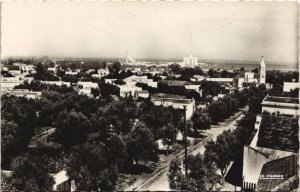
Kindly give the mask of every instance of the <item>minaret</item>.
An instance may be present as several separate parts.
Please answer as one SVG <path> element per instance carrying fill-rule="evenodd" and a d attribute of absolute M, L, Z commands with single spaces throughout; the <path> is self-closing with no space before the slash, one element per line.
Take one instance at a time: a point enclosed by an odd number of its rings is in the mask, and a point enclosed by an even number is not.
<path fill-rule="evenodd" d="M 265 84 L 266 74 L 266 65 L 264 61 L 263 56 L 261 57 L 260 66 L 260 76 L 259 83 L 261 84 Z"/>

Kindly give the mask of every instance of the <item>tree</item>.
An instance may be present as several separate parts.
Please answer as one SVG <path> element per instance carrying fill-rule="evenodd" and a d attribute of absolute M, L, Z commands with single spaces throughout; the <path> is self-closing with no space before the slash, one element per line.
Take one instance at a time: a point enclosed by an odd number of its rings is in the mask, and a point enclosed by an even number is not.
<path fill-rule="evenodd" d="M 9 160 L 9 156 L 20 153 L 26 149 L 34 133 L 37 123 L 37 113 L 36 115 L 37 108 L 37 104 L 35 100 L 18 97 L 3 95 L 2 98 L 1 119 L 3 124 L 1 127 L 2 138 L 2 142 L 3 146 L 2 151 L 5 150 L 5 153 L 3 153 L 3 160 Z M 8 162 L 2 162 L 2 166 L 6 166 Z"/>
<path fill-rule="evenodd" d="M 91 93 L 94 97 L 95 98 L 101 94 L 99 93 L 101 93 L 99 88 L 91 88 Z"/>
<path fill-rule="evenodd" d="M 35 79 L 39 80 L 43 80 L 44 76 L 45 76 L 46 70 L 44 66 L 40 63 L 38 63 L 36 69 Z"/>
<path fill-rule="evenodd" d="M 10 185 L 17 191 L 21 191 L 28 192 L 36 191 L 45 192 L 52 191 L 54 183 L 54 180 L 52 176 L 50 176 L 49 171 L 48 163 L 47 162 L 47 158 L 44 156 L 40 157 L 36 156 L 33 156 L 29 157 L 19 157 L 14 161 L 17 162 L 13 167 L 12 171 L 13 171 L 11 178 L 9 180 Z"/>
<path fill-rule="evenodd" d="M 194 155 L 196 156 L 190 155 L 188 156 L 187 161 L 188 176 L 183 175 L 179 160 L 173 160 L 170 165 L 169 170 L 168 177 L 169 181 L 169 185 L 171 189 L 181 190 L 194 191 L 215 191 L 217 188 L 217 184 L 221 181 L 220 177 L 216 173 L 217 170 L 213 162 L 204 162 L 204 158 L 200 154 Z"/>
<path fill-rule="evenodd" d="M 57 141 L 64 145 L 67 148 L 77 144 L 83 143 L 86 139 L 87 135 L 88 132 L 91 127 L 91 125 L 88 119 L 81 112 L 77 112 L 73 110 L 69 111 L 71 112 L 64 111 L 59 114 L 55 123 L 56 128 L 55 133 L 55 137 Z"/>
<path fill-rule="evenodd" d="M 105 156 L 108 164 L 111 163 L 111 164 L 115 164 L 120 168 L 122 168 L 123 163 L 126 156 L 126 148 L 125 143 L 122 138 L 121 136 L 117 136 L 115 135 L 107 139 L 105 146 Z"/>
<path fill-rule="evenodd" d="M 121 69 L 121 63 L 119 62 L 114 62 L 110 65 L 108 65 L 108 68 L 109 72 L 115 75 L 117 75 Z"/>
<path fill-rule="evenodd" d="M 134 161 L 137 165 L 140 160 L 156 160 L 158 159 L 157 154 L 157 146 L 153 143 L 154 141 L 153 135 L 147 127 L 142 123 L 138 123 L 133 129 L 130 133 L 125 136 L 125 140 L 128 156 L 128 163 L 133 164 Z"/>
<path fill-rule="evenodd" d="M 204 112 L 200 110 L 196 110 L 196 111 L 193 115 L 191 120 L 192 120 L 194 127 L 193 127 L 196 132 L 199 130 L 202 130 L 209 129 L 211 124 L 211 120 L 207 113 L 204 113 Z"/>
<path fill-rule="evenodd" d="M 174 159 L 170 164 L 169 168 L 168 177 L 169 183 L 169 187 L 172 189 L 181 189 L 182 187 L 182 182 L 184 178 L 184 175 L 182 174 L 182 170 L 180 166 L 180 161 L 178 159 Z"/>
<path fill-rule="evenodd" d="M 212 141 L 209 141 L 206 145 L 205 147 L 206 149 L 204 154 L 205 158 L 204 160 L 206 162 L 204 163 L 215 162 L 217 166 L 221 171 L 221 175 L 224 177 L 230 163 L 234 159 L 236 150 L 234 150 L 236 147 L 237 139 L 233 133 L 229 130 L 230 131 L 225 131 L 220 135 L 217 138 L 216 142 Z"/>
<path fill-rule="evenodd" d="M 78 146 L 73 147 L 71 151 L 70 155 L 66 163 L 66 167 L 67 173 L 70 179 L 75 181 L 76 189 L 78 191 L 114 191 L 115 187 L 118 180 L 117 169 L 111 162 L 106 161 L 105 156 L 105 151 L 103 142 L 96 144 L 86 144 Z"/>

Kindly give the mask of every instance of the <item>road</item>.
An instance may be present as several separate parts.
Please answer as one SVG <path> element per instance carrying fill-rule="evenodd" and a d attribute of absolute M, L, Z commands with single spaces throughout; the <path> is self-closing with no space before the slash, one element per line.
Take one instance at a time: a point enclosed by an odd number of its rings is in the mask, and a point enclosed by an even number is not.
<path fill-rule="evenodd" d="M 148 191 L 146 190 L 153 191 L 170 191 L 168 179 L 167 173 L 168 175 L 168 168 L 167 168 L 163 170 L 158 174 L 157 174 L 151 178 L 142 185 L 139 187 L 135 189 L 138 191 Z M 219 124 L 220 125 L 212 126 L 212 128 L 208 130 L 203 131 L 205 132 L 212 135 L 211 139 L 215 141 L 218 135 L 220 135 L 223 131 L 228 130 L 233 130 L 237 127 L 236 125 L 238 120 L 240 120 L 243 116 L 243 112 L 248 110 L 248 107 L 245 107 L 228 120 Z M 205 150 L 205 149 L 204 145 L 200 145 L 192 151 L 189 153 L 194 155 L 198 153 L 203 154 Z"/>

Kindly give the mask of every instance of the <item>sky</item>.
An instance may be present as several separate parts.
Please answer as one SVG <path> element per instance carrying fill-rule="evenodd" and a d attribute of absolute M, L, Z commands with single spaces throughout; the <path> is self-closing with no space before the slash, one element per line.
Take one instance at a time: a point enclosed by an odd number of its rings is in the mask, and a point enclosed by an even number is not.
<path fill-rule="evenodd" d="M 298 2 L 104 2 L 94 1 L 68 2 L 56 1 L 54 2 L 2 2 L 1 19 L 1 45 L 2 57 L 21 56 L 19 57 L 36 56 L 65 57 L 121 58 L 126 56 L 126 49 L 132 58 L 155 58 L 160 59 L 174 58 L 178 59 L 191 54 L 198 57 L 200 61 L 207 60 L 258 61 L 263 54 L 266 61 L 273 63 L 284 63 L 288 65 L 295 65 L 298 61 Z"/>

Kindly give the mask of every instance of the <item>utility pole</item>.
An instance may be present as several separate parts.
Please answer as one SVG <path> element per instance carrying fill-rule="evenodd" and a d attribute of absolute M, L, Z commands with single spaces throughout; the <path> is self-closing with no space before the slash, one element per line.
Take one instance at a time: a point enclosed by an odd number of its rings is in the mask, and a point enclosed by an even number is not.
<path fill-rule="evenodd" d="M 184 106 L 184 137 L 185 153 L 185 175 L 187 179 L 187 131 L 186 116 L 186 107 L 188 106 L 184 105 L 183 108 Z"/>

